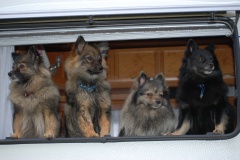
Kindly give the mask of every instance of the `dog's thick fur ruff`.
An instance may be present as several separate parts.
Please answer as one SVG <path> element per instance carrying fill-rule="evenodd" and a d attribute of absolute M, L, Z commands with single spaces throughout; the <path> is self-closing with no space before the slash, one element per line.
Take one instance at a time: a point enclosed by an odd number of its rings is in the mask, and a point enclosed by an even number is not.
<path fill-rule="evenodd" d="M 110 115 L 111 111 L 110 88 L 110 83 L 106 80 L 107 68 L 106 63 L 101 54 L 105 54 L 108 49 L 107 43 L 96 45 L 91 45 L 85 42 L 84 38 L 81 36 L 79 36 L 75 44 L 75 52 L 69 56 L 67 60 L 66 59 L 65 69 L 67 76 L 66 88 L 67 98 L 67 103 L 65 107 L 65 116 L 67 132 L 67 136 L 72 137 L 103 137 L 110 134 Z"/>
<path fill-rule="evenodd" d="M 217 59 L 214 54 L 214 46 L 210 45 L 204 49 L 200 49 L 196 42 L 193 40 L 189 40 L 185 54 L 180 71 L 179 80 L 180 80 L 176 98 L 178 102 L 180 110 L 179 123 L 176 131 L 172 133 L 172 135 L 195 134 L 205 134 L 211 132 L 218 134 L 231 133 L 234 129 L 234 120 L 235 114 L 234 108 L 228 101 L 227 93 L 228 91 L 227 85 L 223 81 L 222 75 Z"/>
<path fill-rule="evenodd" d="M 141 72 L 139 76 L 136 80 L 134 85 L 129 95 L 126 100 L 121 113 L 120 132 L 119 136 L 155 136 L 168 133 L 174 131 L 175 127 L 175 117 L 172 109 L 169 102 L 169 95 L 165 80 L 162 74 L 158 74 L 152 81 L 144 72 Z"/>
<path fill-rule="evenodd" d="M 13 138 L 53 138 L 58 136 L 60 127 L 58 112 L 58 107 L 59 99 L 60 95 L 58 90 L 51 79 L 51 75 L 49 71 L 43 64 L 40 56 L 37 52 L 33 46 L 27 54 L 21 55 L 14 53 L 12 54 L 14 61 L 13 66 L 13 70 L 8 73 L 12 81 L 10 85 L 10 91 L 9 98 L 14 106 L 14 113 L 13 128 L 14 132 L 12 135 Z"/>

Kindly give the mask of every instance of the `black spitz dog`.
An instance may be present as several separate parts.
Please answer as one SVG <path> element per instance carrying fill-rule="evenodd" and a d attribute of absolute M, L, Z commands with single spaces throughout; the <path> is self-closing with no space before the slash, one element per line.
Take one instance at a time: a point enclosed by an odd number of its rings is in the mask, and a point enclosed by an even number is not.
<path fill-rule="evenodd" d="M 227 94 L 228 90 L 227 86 L 223 80 L 222 75 L 217 59 L 214 54 L 214 46 L 210 45 L 204 49 L 199 49 L 199 47 L 195 41 L 190 39 L 187 46 L 180 71 L 179 79 L 180 81 L 178 90 L 176 98 L 179 104 L 180 111 L 179 122 L 176 131 L 172 133 L 172 135 L 195 134 L 205 134 L 208 132 L 212 132 L 218 134 L 223 134 L 232 132 L 234 129 L 234 121 L 235 113 L 234 108 L 228 101 Z"/>
<path fill-rule="evenodd" d="M 121 114 L 121 121 L 120 132 L 119 136 L 148 136 L 166 134 L 173 132 L 175 128 L 175 119 L 174 114 L 169 101 L 169 95 L 165 80 L 161 73 L 155 76 L 155 78 L 151 79 L 142 71 L 139 76 L 136 80 L 134 84 L 133 88 L 126 100 L 123 108 Z"/>

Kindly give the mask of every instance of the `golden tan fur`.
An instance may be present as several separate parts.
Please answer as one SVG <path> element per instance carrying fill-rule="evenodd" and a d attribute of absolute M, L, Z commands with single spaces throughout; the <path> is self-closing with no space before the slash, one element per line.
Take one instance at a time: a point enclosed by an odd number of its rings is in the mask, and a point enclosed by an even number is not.
<path fill-rule="evenodd" d="M 86 43 L 80 35 L 75 44 L 75 52 L 69 56 L 67 60 L 66 59 L 65 69 L 67 76 L 66 88 L 67 98 L 67 103 L 65 107 L 65 115 L 67 131 L 68 136 L 73 137 L 102 137 L 110 134 L 110 114 L 111 108 L 110 93 L 110 85 L 106 79 L 107 66 L 102 65 L 103 60 L 101 55 L 102 49 Z M 93 86 L 95 87 L 92 92 L 85 89 Z M 80 85 L 84 85 L 86 87 L 81 87 Z"/>
<path fill-rule="evenodd" d="M 10 87 L 10 91 L 9 98 L 14 106 L 14 113 L 13 128 L 14 132 L 12 135 L 13 138 L 53 138 L 58 136 L 60 127 L 57 110 L 58 110 L 58 104 L 60 95 L 58 90 L 52 81 L 50 73 L 43 65 L 39 58 L 35 53 L 30 52 L 26 54 L 19 56 L 15 60 L 13 66 L 13 70 L 8 74 L 12 80 Z M 31 61 L 34 64 L 30 64 Z"/>

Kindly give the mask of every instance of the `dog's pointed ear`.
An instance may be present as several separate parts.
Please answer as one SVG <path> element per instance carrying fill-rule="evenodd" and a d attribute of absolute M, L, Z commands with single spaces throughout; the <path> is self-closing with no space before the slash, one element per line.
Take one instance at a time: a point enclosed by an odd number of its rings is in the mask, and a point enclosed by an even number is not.
<path fill-rule="evenodd" d="M 160 82 L 163 86 L 166 86 L 166 83 L 163 73 L 158 73 L 155 77 L 156 80 Z"/>
<path fill-rule="evenodd" d="M 11 53 L 13 61 L 15 62 L 20 56 L 21 55 L 14 52 L 12 52 L 12 55 Z"/>
<path fill-rule="evenodd" d="M 187 48 L 185 54 L 187 55 L 185 56 L 190 56 L 194 51 L 199 49 L 199 47 L 197 43 L 192 39 L 190 39 L 187 44 Z"/>
<path fill-rule="evenodd" d="M 164 76 L 163 73 L 159 73 L 155 76 L 155 80 L 157 80 L 161 85 L 162 86 L 163 86 L 165 91 L 168 91 L 168 89 L 166 81 Z"/>
<path fill-rule="evenodd" d="M 134 86 L 138 87 L 142 86 L 149 78 L 145 73 L 146 72 L 141 71 L 139 75 L 136 80 L 136 85 Z"/>
<path fill-rule="evenodd" d="M 86 43 L 83 37 L 83 36 L 80 35 L 77 39 L 75 43 L 75 51 L 77 54 L 81 54 Z"/>
<path fill-rule="evenodd" d="M 108 56 L 109 45 L 108 42 L 100 42 L 100 43 L 96 45 L 100 51 L 102 56 L 103 58 L 104 56 L 104 58 Z"/>
<path fill-rule="evenodd" d="M 211 45 L 208 45 L 205 49 L 212 53 L 214 53 L 215 48 L 214 44 L 209 44 Z"/>
<path fill-rule="evenodd" d="M 199 47 L 197 43 L 192 39 L 191 39 L 188 41 L 188 45 L 187 45 L 190 52 L 194 52 L 195 50 L 199 49 Z"/>
<path fill-rule="evenodd" d="M 145 83 L 147 79 L 149 79 L 147 75 L 146 76 L 145 72 L 141 72 L 138 78 L 138 82 L 141 86 Z"/>
<path fill-rule="evenodd" d="M 31 61 L 35 63 L 36 62 L 38 63 L 36 64 L 40 64 L 42 61 L 41 57 L 37 50 L 35 46 L 31 46 L 28 51 L 29 56 L 30 54 L 31 60 Z"/>

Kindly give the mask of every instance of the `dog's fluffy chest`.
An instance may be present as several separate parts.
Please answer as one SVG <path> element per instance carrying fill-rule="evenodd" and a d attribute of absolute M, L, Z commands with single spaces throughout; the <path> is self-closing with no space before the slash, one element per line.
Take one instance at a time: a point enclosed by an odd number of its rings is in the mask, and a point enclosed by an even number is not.
<path fill-rule="evenodd" d="M 108 92 L 107 92 L 96 87 L 96 90 L 95 90 L 91 92 L 85 90 L 81 88 L 78 88 L 78 91 L 76 95 L 75 94 L 77 102 L 78 103 L 80 108 L 82 107 L 84 108 L 99 107 L 104 105 L 99 105 L 103 102 L 104 102 L 108 101 L 110 97 Z"/>
<path fill-rule="evenodd" d="M 22 92 L 18 91 L 11 91 L 10 95 L 9 96 L 10 100 L 15 104 L 20 107 L 29 111 L 34 110 L 39 104 L 39 99 L 36 94 L 35 94 L 31 92 L 21 91 Z"/>

